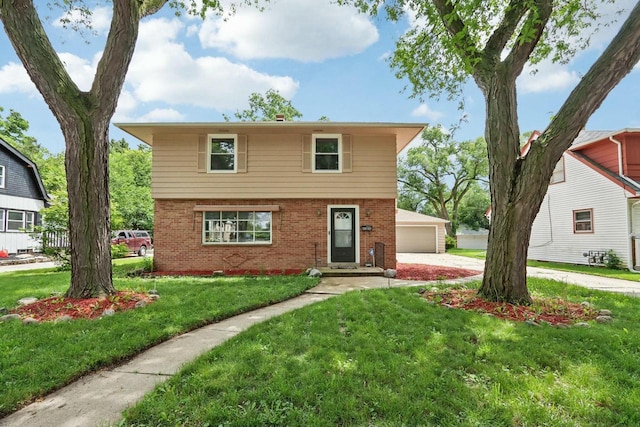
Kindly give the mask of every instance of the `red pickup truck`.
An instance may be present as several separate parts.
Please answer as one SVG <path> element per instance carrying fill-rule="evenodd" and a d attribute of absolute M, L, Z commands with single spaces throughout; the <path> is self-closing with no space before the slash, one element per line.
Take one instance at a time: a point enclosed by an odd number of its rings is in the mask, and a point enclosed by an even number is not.
<path fill-rule="evenodd" d="M 127 245 L 131 253 L 136 253 L 140 256 L 145 256 L 148 249 L 152 249 L 152 243 L 151 238 L 148 232 L 143 230 L 118 230 L 113 233 L 114 237 L 110 240 L 112 244 L 119 244 L 123 243 Z"/>

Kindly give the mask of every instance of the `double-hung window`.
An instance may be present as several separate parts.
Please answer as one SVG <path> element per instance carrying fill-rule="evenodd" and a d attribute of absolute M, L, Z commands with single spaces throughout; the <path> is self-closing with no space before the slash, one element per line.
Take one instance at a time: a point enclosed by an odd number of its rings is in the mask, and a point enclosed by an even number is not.
<path fill-rule="evenodd" d="M 1 165 L 0 166 L 0 188 L 5 188 L 6 173 L 6 169 L 5 166 Z"/>
<path fill-rule="evenodd" d="M 593 233 L 593 209 L 585 209 L 581 210 L 577 210 L 573 211 L 574 233 L 580 234 L 581 233 Z"/>
<path fill-rule="evenodd" d="M 5 230 L 5 210 L 0 209 L 0 232 L 6 231 Z"/>
<path fill-rule="evenodd" d="M 338 134 L 314 134 L 312 140 L 312 150 L 313 172 L 342 172 L 342 161 L 341 157 L 342 147 L 342 135 Z"/>
<path fill-rule="evenodd" d="M 8 210 L 7 212 L 6 231 L 19 231 L 25 227 L 25 211 L 16 211 Z"/>
<path fill-rule="evenodd" d="M 558 162 L 555 167 L 553 171 L 553 173 L 550 182 L 552 184 L 563 182 L 565 181 L 564 160 L 564 155 Z"/>
<path fill-rule="evenodd" d="M 35 220 L 35 216 L 34 212 L 25 212 L 25 228 L 24 226 L 25 231 L 29 231 L 30 232 L 34 230 Z"/>
<path fill-rule="evenodd" d="M 208 135 L 208 146 L 207 150 L 208 162 L 208 172 L 225 173 L 233 173 L 237 171 L 237 135 L 224 134 L 222 135 Z"/>
<path fill-rule="evenodd" d="M 272 212 L 268 211 L 207 211 L 203 213 L 203 244 L 270 244 L 272 241 Z"/>

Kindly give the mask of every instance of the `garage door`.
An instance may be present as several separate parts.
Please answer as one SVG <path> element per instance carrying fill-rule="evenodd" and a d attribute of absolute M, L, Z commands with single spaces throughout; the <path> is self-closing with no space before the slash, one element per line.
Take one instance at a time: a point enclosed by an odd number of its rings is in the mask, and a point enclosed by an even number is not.
<path fill-rule="evenodd" d="M 399 226 L 396 230 L 396 251 L 400 253 L 436 253 L 436 226 Z"/>

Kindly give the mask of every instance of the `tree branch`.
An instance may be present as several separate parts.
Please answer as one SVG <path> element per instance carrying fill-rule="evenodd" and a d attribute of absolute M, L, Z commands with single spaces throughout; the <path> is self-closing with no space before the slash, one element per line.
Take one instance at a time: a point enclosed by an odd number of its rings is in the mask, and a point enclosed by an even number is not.
<path fill-rule="evenodd" d="M 506 46 L 518 25 L 521 19 L 527 10 L 527 2 L 522 0 L 513 0 L 507 7 L 503 18 L 500 24 L 489 38 L 485 46 L 484 53 L 494 52 L 499 56 Z"/>
<path fill-rule="evenodd" d="M 466 26 L 458 14 L 455 10 L 455 6 L 451 0 L 431 0 L 437 10 L 443 24 L 450 36 L 456 40 L 455 46 L 458 50 L 460 58 L 469 58 L 469 65 L 474 63 L 482 57 L 477 46 L 469 36 Z"/>

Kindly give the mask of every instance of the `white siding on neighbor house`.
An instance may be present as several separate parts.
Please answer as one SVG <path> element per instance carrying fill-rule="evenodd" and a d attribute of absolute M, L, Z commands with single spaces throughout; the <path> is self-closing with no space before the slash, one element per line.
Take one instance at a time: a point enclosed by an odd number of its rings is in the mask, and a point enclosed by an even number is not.
<path fill-rule="evenodd" d="M 528 255 L 529 259 L 580 264 L 588 264 L 588 259 L 582 254 L 591 250 L 604 251 L 613 249 L 626 266 L 630 256 L 627 218 L 628 212 L 627 192 L 621 187 L 573 157 L 565 154 L 565 182 L 550 185 L 533 226 Z M 593 209 L 592 223 L 593 233 L 581 233 L 577 234 L 573 232 L 573 210 Z"/>
<path fill-rule="evenodd" d="M 488 234 L 462 234 L 457 236 L 457 248 L 468 249 L 483 250 L 487 249 Z"/>
<path fill-rule="evenodd" d="M 0 250 L 6 249 L 10 253 L 16 253 L 20 250 L 32 250 L 39 249 L 39 242 L 31 238 L 29 234 L 25 232 L 12 232 L 0 231 Z M 4 229 L 6 229 L 7 210 L 11 210 L 37 212 L 44 208 L 44 202 L 41 200 L 12 196 L 0 195 L 0 209 L 5 211 L 4 217 L 5 223 Z"/>

